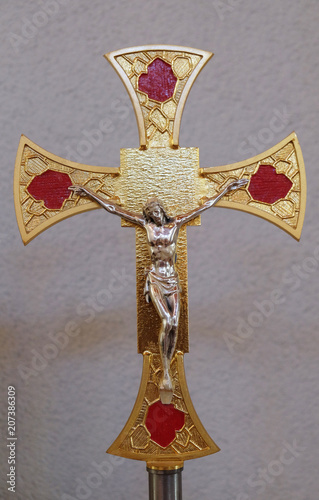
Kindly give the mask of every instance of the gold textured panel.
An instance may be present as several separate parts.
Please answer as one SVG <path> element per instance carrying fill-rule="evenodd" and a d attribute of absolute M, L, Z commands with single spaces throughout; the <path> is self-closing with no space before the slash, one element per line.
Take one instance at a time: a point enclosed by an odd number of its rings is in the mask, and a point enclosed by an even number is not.
<path fill-rule="evenodd" d="M 115 190 L 122 203 L 127 209 L 140 213 L 147 199 L 153 196 L 157 197 L 162 201 L 169 215 L 175 216 L 191 210 L 199 206 L 205 182 L 199 173 L 199 155 L 198 148 L 151 148 L 147 150 L 133 149 L 121 149 L 121 158 L 120 175 L 115 182 Z M 158 336 L 160 328 L 160 319 L 152 303 L 147 304 L 143 294 L 145 282 L 145 267 L 151 264 L 147 247 L 146 234 L 142 228 L 136 228 L 136 261 L 137 295 L 138 345 L 138 352 L 143 353 L 146 349 L 154 353 L 158 352 Z M 182 286 L 180 323 L 178 332 L 177 349 L 188 353 L 188 294 L 187 271 L 187 247 L 186 226 L 180 230 L 177 246 L 177 268 Z M 200 225 L 200 218 L 198 217 L 189 224 Z M 123 220 L 121 225 L 130 227 L 134 225 Z"/>
<path fill-rule="evenodd" d="M 185 414 L 185 422 L 183 428 L 176 432 L 174 440 L 164 448 L 151 439 L 151 435 L 146 427 L 145 423 L 149 407 L 155 402 L 159 401 L 158 382 L 161 376 L 161 366 L 160 357 L 145 351 L 144 355 L 143 370 L 140 388 L 133 410 L 125 426 L 119 436 L 108 450 L 108 453 L 138 460 L 146 460 L 148 466 L 160 466 L 164 468 L 174 465 L 182 464 L 183 461 L 211 454 L 219 451 L 218 447 L 206 432 L 197 415 L 191 401 L 186 382 L 183 361 L 183 353 L 177 352 L 173 358 L 171 366 L 175 387 L 172 405 Z"/>
<path fill-rule="evenodd" d="M 147 150 L 135 149 L 121 149 L 120 164 L 120 175 L 115 181 L 115 190 L 120 199 L 123 206 L 130 210 L 141 213 L 144 205 L 148 198 L 155 196 L 162 200 L 168 213 L 173 216 L 184 213 L 195 208 L 200 204 L 200 200 L 207 181 L 200 175 L 199 166 L 199 153 L 198 148 L 151 148 Z M 124 221 L 122 225 L 131 225 Z"/>

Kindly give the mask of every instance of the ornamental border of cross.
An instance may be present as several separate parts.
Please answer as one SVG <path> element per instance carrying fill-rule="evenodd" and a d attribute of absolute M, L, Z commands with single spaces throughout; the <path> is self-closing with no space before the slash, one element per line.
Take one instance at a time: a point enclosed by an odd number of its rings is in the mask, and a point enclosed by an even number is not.
<path fill-rule="evenodd" d="M 270 149 L 247 160 L 220 167 L 200 168 L 198 148 L 183 148 L 179 146 L 179 131 L 183 109 L 192 84 L 213 53 L 185 47 L 162 45 L 150 45 L 119 50 L 105 55 L 123 81 L 133 104 L 139 130 L 140 148 L 121 149 L 120 167 L 96 167 L 69 161 L 48 152 L 22 135 L 17 154 L 14 182 L 14 199 L 20 233 L 25 244 L 56 223 L 75 214 L 98 208 L 98 204 L 86 198 L 72 195 L 68 189 L 71 185 L 81 184 L 133 211 L 141 211 L 144 202 L 151 194 L 160 197 L 169 212 L 175 215 L 195 208 L 209 198 L 217 195 L 229 181 L 243 178 L 249 180 L 247 187 L 231 193 L 218 202 L 217 206 L 245 211 L 270 221 L 297 239 L 300 238 L 306 203 L 306 180 L 303 159 L 297 136 L 293 133 Z M 136 227 L 136 239 L 138 350 L 144 357 L 142 380 L 134 408 L 123 430 L 108 451 L 117 455 L 146 461 L 148 465 L 161 468 L 180 467 L 184 460 L 210 454 L 219 450 L 202 425 L 194 409 L 188 392 L 183 364 L 183 356 L 188 350 L 187 242 L 186 227 L 182 228 L 179 236 L 177 269 L 182 285 L 181 318 L 175 357 L 172 362 L 175 385 L 172 414 L 161 416 L 175 423 L 170 442 L 165 442 L 154 435 L 154 421 L 149 422 L 159 400 L 157 384 L 161 368 L 158 351 L 157 338 L 159 319 L 151 303 L 146 305 L 143 294 L 144 270 L 149 260 L 144 230 L 122 220 L 122 226 Z M 199 216 L 189 225 L 201 225 Z"/>

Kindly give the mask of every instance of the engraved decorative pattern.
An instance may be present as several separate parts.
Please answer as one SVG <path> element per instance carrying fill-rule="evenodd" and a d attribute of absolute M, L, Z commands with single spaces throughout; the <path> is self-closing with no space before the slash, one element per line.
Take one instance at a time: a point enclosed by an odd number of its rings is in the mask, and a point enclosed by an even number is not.
<path fill-rule="evenodd" d="M 20 169 L 19 195 L 23 221 L 26 233 L 30 233 L 40 225 L 62 213 L 78 207 L 83 207 L 92 203 L 88 198 L 72 196 L 64 200 L 60 209 L 50 209 L 46 207 L 44 201 L 35 199 L 30 193 L 28 188 L 36 178 L 45 172 L 51 171 L 67 174 L 71 180 L 73 184 L 79 184 L 89 187 L 99 194 L 106 196 L 113 192 L 114 174 L 105 173 L 91 172 L 69 167 L 60 163 L 56 162 L 41 154 L 37 151 L 26 145 L 24 148 L 21 160 Z"/>
<path fill-rule="evenodd" d="M 175 433 L 175 437 L 171 443 L 165 448 L 161 446 L 151 439 L 151 435 L 146 426 L 146 421 L 149 408 L 156 402 L 159 401 L 158 385 L 161 373 L 161 363 L 159 355 L 151 355 L 151 359 L 149 375 L 145 393 L 141 407 L 136 419 L 128 434 L 121 444 L 119 449 L 123 451 L 133 451 L 137 454 L 142 453 L 146 453 L 159 459 L 163 456 L 172 456 L 172 458 L 185 453 L 209 450 L 209 444 L 205 441 L 196 427 L 187 409 L 181 390 L 178 374 L 176 356 L 173 358 L 171 368 L 175 384 L 174 395 L 172 401 L 172 405 L 178 410 L 184 413 L 185 417 L 185 422 L 182 428 Z"/>
<path fill-rule="evenodd" d="M 224 197 L 222 206 L 226 206 L 227 203 L 235 202 L 236 204 L 245 205 L 248 212 L 250 207 L 256 209 L 262 212 L 265 212 L 286 224 L 296 230 L 299 221 L 301 200 L 300 169 L 297 158 L 294 142 L 290 141 L 280 149 L 269 156 L 249 164 L 244 167 L 232 170 L 219 171 L 218 166 L 215 173 L 207 173 L 203 169 L 203 175 L 210 180 L 207 196 L 210 197 L 216 195 L 228 181 L 240 178 L 245 178 L 249 179 L 256 174 L 260 166 L 267 165 L 273 166 L 276 170 L 276 174 L 285 175 L 291 183 L 291 187 L 285 197 L 273 203 L 268 203 L 254 200 L 249 190 L 249 183 L 247 188 L 232 192 Z"/>
<path fill-rule="evenodd" d="M 187 52 L 182 52 L 163 50 L 155 50 L 153 51 L 145 51 L 134 53 L 123 54 L 116 57 L 116 60 L 125 72 L 131 83 L 135 91 L 142 110 L 148 144 L 154 147 L 172 144 L 173 125 L 178 104 L 189 77 L 203 57 Z M 140 90 L 138 85 L 140 76 L 147 74 L 148 68 L 156 59 L 160 59 L 170 65 L 176 80 L 175 90 L 172 97 L 162 102 L 150 99 L 147 93 Z"/>

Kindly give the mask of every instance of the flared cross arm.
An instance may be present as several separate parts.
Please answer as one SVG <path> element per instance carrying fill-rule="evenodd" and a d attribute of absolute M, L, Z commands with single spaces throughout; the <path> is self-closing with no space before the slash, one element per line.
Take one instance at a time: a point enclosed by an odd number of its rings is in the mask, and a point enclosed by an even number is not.
<path fill-rule="evenodd" d="M 305 214 L 306 202 L 306 176 L 301 149 L 296 134 L 292 132 L 288 137 L 263 153 L 244 161 L 220 167 L 207 168 L 201 169 L 201 173 L 207 180 L 206 189 L 208 198 L 212 197 L 222 189 L 226 184 L 235 179 L 246 178 L 249 182 L 245 188 L 240 190 L 231 192 L 216 204 L 217 207 L 232 208 L 253 214 L 271 222 L 298 240 L 300 239 Z"/>
<path fill-rule="evenodd" d="M 199 73 L 213 55 L 211 52 L 186 47 L 167 45 L 148 45 L 123 49 L 105 54 L 106 59 L 110 62 L 120 77 L 131 99 L 136 116 L 139 135 L 140 148 L 145 149 L 149 147 L 178 147 L 180 126 L 184 106 L 190 90 Z"/>
<path fill-rule="evenodd" d="M 51 226 L 73 215 L 99 208 L 98 204 L 87 198 L 75 196 L 69 188 L 77 184 L 91 188 L 98 194 L 112 199 L 116 202 L 121 203 L 115 192 L 115 181 L 119 175 L 119 168 L 112 168 L 84 165 L 61 158 L 45 150 L 23 135 L 19 144 L 16 160 L 14 182 L 14 197 L 17 220 L 22 240 L 25 245 Z"/>

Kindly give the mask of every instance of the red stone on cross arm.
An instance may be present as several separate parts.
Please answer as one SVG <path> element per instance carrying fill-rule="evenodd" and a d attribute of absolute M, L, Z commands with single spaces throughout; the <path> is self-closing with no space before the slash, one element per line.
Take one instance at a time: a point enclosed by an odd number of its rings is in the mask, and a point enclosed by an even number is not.
<path fill-rule="evenodd" d="M 171 65 L 159 58 L 155 58 L 153 62 L 149 64 L 147 68 L 148 72 L 145 74 L 140 75 L 138 82 L 138 89 L 141 91 L 146 93 L 150 99 L 162 102 L 166 101 L 173 96 L 177 79 L 172 70 Z"/>
<path fill-rule="evenodd" d="M 164 405 L 161 401 L 158 401 L 149 407 L 145 423 L 146 427 L 151 435 L 151 439 L 165 449 L 175 438 L 176 432 L 183 428 L 185 421 L 185 414 L 181 411 L 175 408 L 173 404 Z"/>
<path fill-rule="evenodd" d="M 73 184 L 68 174 L 61 172 L 54 171 L 49 169 L 34 178 L 27 188 L 30 195 L 37 201 L 43 201 L 47 209 L 61 209 L 64 201 L 70 197 L 71 193 L 68 188 Z"/>
<path fill-rule="evenodd" d="M 275 168 L 271 165 L 260 165 L 258 170 L 251 178 L 248 188 L 248 190 L 254 200 L 270 204 L 274 203 L 280 199 L 285 198 L 292 186 L 291 180 L 283 174 L 277 174 Z"/>

